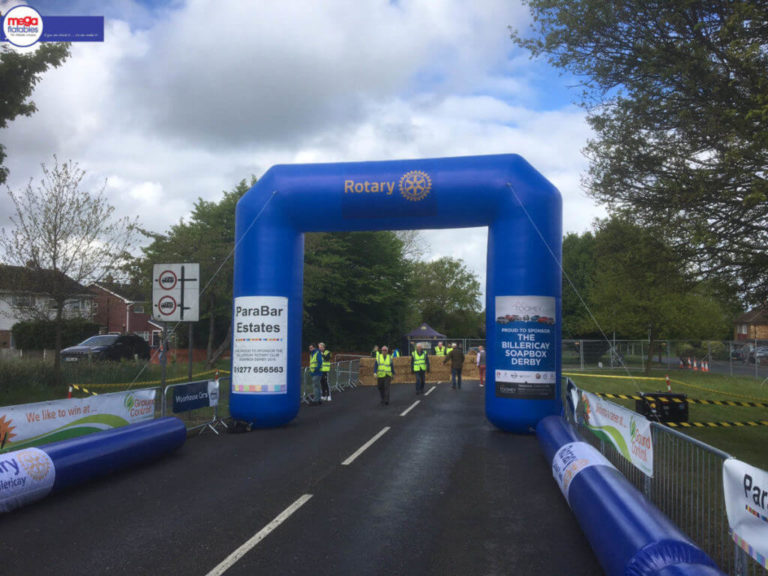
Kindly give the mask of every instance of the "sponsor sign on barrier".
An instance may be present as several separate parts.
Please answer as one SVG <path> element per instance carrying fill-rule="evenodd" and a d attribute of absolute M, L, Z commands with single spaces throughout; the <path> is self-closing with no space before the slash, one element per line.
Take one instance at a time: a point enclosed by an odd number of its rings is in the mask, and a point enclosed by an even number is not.
<path fill-rule="evenodd" d="M 496 358 L 495 367 L 496 396 L 523 399 L 551 399 L 555 397 L 556 379 L 556 363 L 555 344 L 556 336 L 559 332 L 555 325 L 556 305 L 555 298 L 543 296 L 496 296 L 495 301 Z"/>
<path fill-rule="evenodd" d="M 9 511 L 46 496 L 52 489 L 55 478 L 55 469 L 52 461 L 48 454 L 38 448 L 28 448 L 7 454 L 0 455 L 0 513 Z"/>
<path fill-rule="evenodd" d="M 85 398 L 59 400 L 4 407 L 0 408 L 0 452 L 48 443 L 139 422 L 153 418 L 156 390 L 152 389 L 138 390 L 99 395 Z"/>
<path fill-rule="evenodd" d="M 288 298 L 273 296 L 245 296 L 235 298 L 233 326 L 234 326 L 234 338 L 232 358 L 232 391 L 240 393 L 270 395 L 287 393 Z"/>
<path fill-rule="evenodd" d="M 173 412 L 178 413 L 208 407 L 212 407 L 218 405 L 219 389 L 219 384 L 216 380 L 196 382 L 177 386 L 173 388 Z"/>
<path fill-rule="evenodd" d="M 727 515 L 732 537 L 737 544 L 763 567 L 768 568 L 768 472 L 759 469 L 733 458 L 728 458 L 723 465 L 723 481 Z"/>
<path fill-rule="evenodd" d="M 573 442 L 564 445 L 557 451 L 553 459 L 552 465 L 553 475 L 566 499 L 570 505 L 569 496 L 569 492 L 570 486 L 573 480 L 580 472 L 589 467 L 600 465 L 614 467 L 603 455 L 590 445 L 584 442 Z"/>
<path fill-rule="evenodd" d="M 650 423 L 646 418 L 632 411 L 607 401 L 602 400 L 597 395 L 581 390 L 581 403 L 584 407 L 585 425 L 590 428 L 595 435 L 613 444 L 620 453 L 637 468 L 649 477 L 653 477 L 653 446 Z"/>

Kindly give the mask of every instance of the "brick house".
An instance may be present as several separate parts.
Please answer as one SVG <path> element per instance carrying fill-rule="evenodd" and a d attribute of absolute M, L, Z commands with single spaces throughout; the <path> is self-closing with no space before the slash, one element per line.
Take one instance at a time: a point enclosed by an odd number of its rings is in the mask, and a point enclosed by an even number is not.
<path fill-rule="evenodd" d="M 764 308 L 755 308 L 748 311 L 735 320 L 734 325 L 734 340 L 768 340 L 768 309 Z"/>
<path fill-rule="evenodd" d="M 156 347 L 160 341 L 163 326 L 151 320 L 151 302 L 137 289 L 109 282 L 92 283 L 89 288 L 94 298 L 94 320 L 104 333 L 136 333 L 149 342 L 151 346 Z"/>
<path fill-rule="evenodd" d="M 49 270 L 37 270 L 25 267 L 0 264 L 0 348 L 14 348 L 12 329 L 16 323 L 33 318 L 55 318 L 55 309 L 48 288 L 52 283 L 52 279 L 59 280 L 63 277 L 68 292 L 75 295 L 64 302 L 63 317 L 69 319 L 80 317 L 91 321 L 93 314 L 93 295 L 83 286 L 67 277 L 62 273 Z"/>

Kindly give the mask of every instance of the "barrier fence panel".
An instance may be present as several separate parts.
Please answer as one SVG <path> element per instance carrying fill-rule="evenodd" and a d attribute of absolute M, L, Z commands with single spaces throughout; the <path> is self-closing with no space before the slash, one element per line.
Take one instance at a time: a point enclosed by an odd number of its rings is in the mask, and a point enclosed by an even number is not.
<path fill-rule="evenodd" d="M 655 369 L 672 370 L 701 370 L 706 362 L 706 371 L 733 376 L 746 376 L 762 380 L 768 384 L 768 341 L 755 339 L 735 341 L 666 340 L 654 342 L 650 366 Z M 581 339 L 579 340 L 563 340 L 562 349 L 562 364 L 564 370 L 575 370 L 644 369 L 648 361 L 649 340 L 619 340 L 613 339 L 595 340 Z"/>
<path fill-rule="evenodd" d="M 565 402 L 567 418 L 576 428 L 582 437 L 596 448 L 639 490 L 712 558 L 722 570 L 733 576 L 765 576 L 768 572 L 736 545 L 731 537 L 726 513 L 722 467 L 729 454 L 656 422 L 651 422 L 653 449 L 653 477 L 647 476 L 625 459 L 613 445 L 600 439 L 585 425 L 578 413 L 573 414 L 571 402 Z"/>
<path fill-rule="evenodd" d="M 224 427 L 222 419 L 229 415 L 230 377 L 221 377 L 218 381 L 218 390 L 214 391 L 210 386 L 215 380 L 203 380 L 171 384 L 165 387 L 162 396 L 162 416 L 172 415 L 183 421 L 188 431 L 198 430 L 202 431 L 209 430 L 218 433 L 218 429 Z"/>
<path fill-rule="evenodd" d="M 341 361 L 332 363 L 330 372 L 328 372 L 328 383 L 330 391 L 340 392 L 352 388 L 356 388 L 359 384 L 360 357 L 349 360 Z M 302 371 L 302 380 L 301 399 L 303 403 L 309 403 L 315 401 L 311 374 L 308 367 L 304 367 Z"/>

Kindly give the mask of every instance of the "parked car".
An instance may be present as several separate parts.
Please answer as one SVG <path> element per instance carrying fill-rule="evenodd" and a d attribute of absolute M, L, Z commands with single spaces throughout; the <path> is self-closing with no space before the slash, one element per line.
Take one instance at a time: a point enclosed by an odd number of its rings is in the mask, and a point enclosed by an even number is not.
<path fill-rule="evenodd" d="M 754 363 L 757 361 L 758 364 L 763 364 L 768 363 L 768 346 L 759 346 L 754 351 L 750 351 L 748 359 L 748 363 Z"/>
<path fill-rule="evenodd" d="M 61 351 L 62 362 L 75 362 L 88 359 L 99 360 L 111 360 L 118 361 L 122 359 L 132 359 L 136 357 L 146 360 L 150 357 L 150 346 L 142 337 L 135 334 L 104 334 L 90 337 L 76 346 L 66 348 Z"/>

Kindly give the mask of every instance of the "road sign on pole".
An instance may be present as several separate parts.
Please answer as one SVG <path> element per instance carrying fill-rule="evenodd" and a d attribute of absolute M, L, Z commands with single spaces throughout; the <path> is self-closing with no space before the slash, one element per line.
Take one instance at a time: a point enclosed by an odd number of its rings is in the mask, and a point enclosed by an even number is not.
<path fill-rule="evenodd" d="M 155 264 L 153 268 L 153 318 L 160 321 L 171 322 L 175 321 L 192 322 L 199 320 L 199 290 L 200 284 L 199 263 L 185 263 L 183 264 Z"/>

